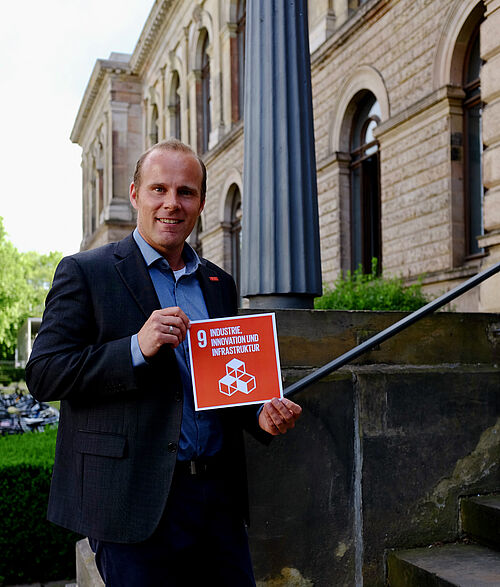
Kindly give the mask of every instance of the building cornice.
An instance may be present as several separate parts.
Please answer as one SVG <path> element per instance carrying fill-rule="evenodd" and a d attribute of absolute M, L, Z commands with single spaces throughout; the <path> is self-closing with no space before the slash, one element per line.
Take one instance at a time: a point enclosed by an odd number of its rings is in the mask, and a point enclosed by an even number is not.
<path fill-rule="evenodd" d="M 462 102 L 465 96 L 464 92 L 460 87 L 448 85 L 433 91 L 429 94 L 393 116 L 378 125 L 374 132 L 376 138 L 380 138 L 386 136 L 397 128 L 407 123 L 419 115 L 441 103 L 455 101 Z"/>
<path fill-rule="evenodd" d="M 79 143 L 83 129 L 92 110 L 99 92 L 106 78 L 110 74 L 131 74 L 129 61 L 112 59 L 98 59 L 95 64 L 84 94 L 70 137 L 72 143 Z"/>
<path fill-rule="evenodd" d="M 167 20 L 166 15 L 175 4 L 177 4 L 177 0 L 156 0 L 149 14 L 133 53 L 130 60 L 131 69 L 134 74 L 140 75 L 144 66 L 151 54 L 154 46 L 160 36 L 158 33 Z"/>

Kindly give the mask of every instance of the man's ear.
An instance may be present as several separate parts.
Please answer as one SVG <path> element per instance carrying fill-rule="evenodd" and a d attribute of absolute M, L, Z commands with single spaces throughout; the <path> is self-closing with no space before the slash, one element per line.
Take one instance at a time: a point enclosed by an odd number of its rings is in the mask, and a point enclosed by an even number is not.
<path fill-rule="evenodd" d="M 199 214 L 200 216 L 205 206 L 206 198 L 204 198 L 204 200 L 200 203 Z"/>
<path fill-rule="evenodd" d="M 135 185 L 133 181 L 130 185 L 129 190 L 129 198 L 132 205 L 136 210 L 138 208 L 137 203 L 137 193 Z"/>

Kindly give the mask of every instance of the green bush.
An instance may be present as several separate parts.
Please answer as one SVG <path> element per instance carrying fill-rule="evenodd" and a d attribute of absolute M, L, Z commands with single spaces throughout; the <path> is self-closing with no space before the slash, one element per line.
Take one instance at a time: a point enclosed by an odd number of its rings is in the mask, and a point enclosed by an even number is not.
<path fill-rule="evenodd" d="M 55 450 L 56 428 L 50 428 L 41 433 L 30 433 L 0 437 L 0 585 L 39 582 L 75 577 L 75 542 L 81 537 L 52 524 L 46 520 L 46 513 L 50 481 Z"/>
<path fill-rule="evenodd" d="M 315 309 L 360 310 L 385 311 L 391 310 L 404 311 L 414 311 L 426 304 L 429 300 L 425 296 L 422 291 L 420 282 L 410 286 L 405 286 L 401 277 L 384 278 L 378 275 L 376 259 L 372 259 L 372 271 L 368 274 L 364 274 L 360 266 L 354 273 L 348 271 L 345 277 L 341 275 L 335 280 L 333 288 L 326 288 L 323 295 L 315 299 Z"/>
<path fill-rule="evenodd" d="M 5 362 L 4 364 L 0 364 L 0 384 L 7 385 L 11 384 L 13 382 L 19 382 L 25 379 L 25 370 L 22 368 L 17 368 Z"/>

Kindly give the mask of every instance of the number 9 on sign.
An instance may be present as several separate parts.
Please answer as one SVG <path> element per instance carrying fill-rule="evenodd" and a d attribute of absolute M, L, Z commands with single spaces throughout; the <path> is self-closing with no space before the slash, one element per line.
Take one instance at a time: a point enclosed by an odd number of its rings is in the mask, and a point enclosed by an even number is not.
<path fill-rule="evenodd" d="M 203 348 L 207 346 L 207 338 L 206 331 L 200 329 L 197 333 L 198 344 L 200 348 Z"/>

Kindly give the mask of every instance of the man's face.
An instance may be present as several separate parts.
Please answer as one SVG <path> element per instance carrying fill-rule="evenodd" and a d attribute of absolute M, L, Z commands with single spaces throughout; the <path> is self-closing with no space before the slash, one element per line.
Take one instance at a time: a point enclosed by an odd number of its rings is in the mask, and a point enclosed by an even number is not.
<path fill-rule="evenodd" d="M 142 237 L 156 250 L 164 256 L 171 265 L 177 265 L 186 239 L 193 229 L 205 205 L 201 200 L 202 171 L 198 160 L 188 152 L 170 150 L 154 150 L 147 157 L 142 166 L 138 190 L 132 182 L 130 189 L 130 201 L 138 213 L 137 227 Z"/>

